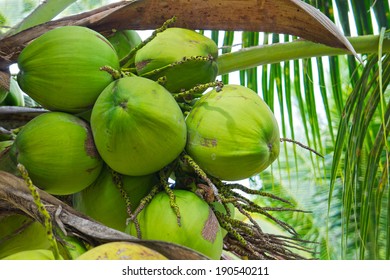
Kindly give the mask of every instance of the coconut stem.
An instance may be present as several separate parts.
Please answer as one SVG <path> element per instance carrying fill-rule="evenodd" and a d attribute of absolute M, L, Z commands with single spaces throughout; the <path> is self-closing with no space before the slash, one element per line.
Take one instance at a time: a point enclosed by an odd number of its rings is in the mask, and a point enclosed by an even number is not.
<path fill-rule="evenodd" d="M 220 81 L 216 81 L 208 83 L 199 85 L 198 85 L 189 90 L 178 93 L 175 93 L 171 95 L 176 99 L 174 100 L 180 100 L 184 99 L 186 101 L 190 101 L 194 99 L 203 96 L 201 95 L 203 94 L 198 92 L 202 92 L 208 88 L 212 87 L 216 87 L 218 89 L 222 89 L 223 85 L 224 84 Z"/>
<path fill-rule="evenodd" d="M 132 204 L 130 198 L 128 194 L 125 190 L 123 186 L 123 180 L 122 175 L 111 169 L 111 173 L 113 181 L 120 193 L 122 197 L 125 201 L 126 209 L 128 216 L 131 217 L 132 215 Z"/>
<path fill-rule="evenodd" d="M 192 63 L 198 61 L 205 61 L 205 62 L 209 61 L 213 61 L 215 59 L 210 55 L 206 56 L 193 56 L 183 57 L 183 59 L 164 66 L 160 68 L 152 70 L 152 71 L 140 75 L 141 77 L 150 78 L 170 68 L 173 68 L 183 64 L 187 64 Z"/>
<path fill-rule="evenodd" d="M 111 75 L 114 80 L 118 80 L 122 75 L 121 72 L 111 67 L 106 65 L 107 66 L 104 66 L 100 67 L 100 71 L 105 71 L 109 74 Z"/>
<path fill-rule="evenodd" d="M 263 207 L 255 203 L 250 199 L 234 190 L 238 190 L 249 195 L 257 195 L 269 198 L 292 205 L 289 201 L 263 191 L 250 189 L 240 184 L 227 184 L 215 178 L 211 177 L 211 179 L 218 189 L 223 204 L 230 203 L 249 221 L 246 222 L 235 219 L 229 215 L 214 210 L 221 226 L 226 229 L 229 233 L 224 242 L 226 250 L 230 250 L 241 257 L 247 257 L 253 259 L 278 259 L 282 258 L 289 259 L 302 259 L 303 257 L 290 251 L 290 247 L 303 251 L 309 251 L 305 248 L 297 243 L 299 242 L 309 242 L 304 240 L 300 240 L 296 238 L 297 234 L 293 227 L 270 214 L 269 211 L 283 211 L 306 212 L 298 209 L 279 207 Z M 258 223 L 252 218 L 251 213 L 257 213 L 270 219 L 295 237 L 292 238 L 281 236 L 271 238 L 268 234 L 264 233 Z"/>
<path fill-rule="evenodd" d="M 157 83 L 161 85 L 161 86 L 165 86 L 163 85 L 165 84 L 167 80 L 166 76 L 163 76 L 157 79 Z"/>
<path fill-rule="evenodd" d="M 209 187 L 210 187 L 214 194 L 215 200 L 221 202 L 221 200 L 219 196 L 219 193 L 217 188 L 209 178 L 207 175 L 199 166 L 189 155 L 185 154 L 182 155 L 182 159 L 185 163 L 186 161 L 190 167 L 191 166 L 194 171 L 200 178 L 206 182 Z"/>
<path fill-rule="evenodd" d="M 103 66 L 99 69 L 102 71 L 104 71 L 108 73 L 112 76 L 114 80 L 116 80 L 120 78 L 121 78 L 121 72 L 109 66 Z"/>
<path fill-rule="evenodd" d="M 152 35 L 132 49 L 128 55 L 121 59 L 120 64 L 123 68 L 127 67 L 131 64 L 136 53 L 139 50 L 156 37 L 158 33 L 160 33 L 166 30 L 171 25 L 176 21 L 176 17 L 175 16 L 165 21 L 161 27 L 156 29 L 152 34 Z"/>
<path fill-rule="evenodd" d="M 234 197 L 237 201 L 232 202 L 234 206 L 252 222 L 255 227 L 258 227 L 257 223 L 251 220 L 250 215 L 246 215 L 247 211 L 251 213 L 258 213 L 267 217 L 275 222 L 286 230 L 293 235 L 297 234 L 294 228 L 288 224 L 274 217 L 267 212 L 270 210 L 276 210 L 274 209 L 269 209 L 261 206 L 253 202 L 251 199 L 247 198 L 231 189 L 224 186 L 220 186 L 220 191 L 227 197 Z M 278 208 L 278 211 L 285 211 L 304 212 L 296 209 L 287 208 Z M 244 190 L 241 187 L 240 190 Z M 251 194 L 251 192 L 248 193 Z"/>
<path fill-rule="evenodd" d="M 279 197 L 270 193 L 259 190 L 253 189 L 251 189 L 240 184 L 223 184 L 221 187 L 229 189 L 236 189 L 251 195 L 257 195 L 265 197 L 269 197 L 269 198 L 283 202 L 287 204 L 291 205 L 293 204 L 289 201 L 285 199 Z"/>
<path fill-rule="evenodd" d="M 322 158 L 324 158 L 324 156 L 320 154 L 320 153 L 309 147 L 303 144 L 298 141 L 292 139 L 286 138 L 280 138 L 280 142 L 288 142 L 293 143 L 319 156 Z"/>
<path fill-rule="evenodd" d="M 192 110 L 192 106 L 186 103 L 178 103 L 178 104 L 182 111 L 185 116 L 189 114 L 188 113 Z"/>
<path fill-rule="evenodd" d="M 246 246 L 247 246 L 247 241 L 239 234 L 235 228 L 237 228 L 237 223 L 236 225 L 237 220 L 233 219 L 227 215 L 217 211 L 214 211 L 215 215 L 217 218 L 221 226 L 239 242 L 240 242 L 241 245 Z"/>
<path fill-rule="evenodd" d="M 137 233 L 137 237 L 141 239 L 142 237 L 142 232 L 141 232 L 139 223 L 137 217 L 140 212 L 144 209 L 153 198 L 160 190 L 160 188 L 159 184 L 156 184 L 151 190 L 148 195 L 141 199 L 141 200 L 138 206 L 133 213 L 127 220 L 126 224 L 128 224 L 130 221 L 133 222 L 136 228 Z"/>
<path fill-rule="evenodd" d="M 181 225 L 181 216 L 179 208 L 176 202 L 176 197 L 174 193 L 171 188 L 170 188 L 168 183 L 168 179 L 164 171 L 165 170 L 161 170 L 159 174 L 160 176 L 160 184 L 163 186 L 164 190 L 167 194 L 169 196 L 170 204 L 171 209 L 173 210 L 177 218 L 177 223 L 180 227 Z"/>
<path fill-rule="evenodd" d="M 24 165 L 18 163 L 17 167 L 21 175 L 29 189 L 31 194 L 33 198 L 34 203 L 38 209 L 39 213 L 44 217 L 44 225 L 48 239 L 49 239 L 52 249 L 53 254 L 55 259 L 58 260 L 60 259 L 60 255 L 57 242 L 54 236 L 53 231 L 52 223 L 50 215 L 40 199 L 40 196 L 37 190 L 29 176 L 28 172 Z"/>
<path fill-rule="evenodd" d="M 136 68 L 123 68 L 121 69 L 122 73 L 122 76 L 127 77 L 137 76 L 136 73 Z"/>

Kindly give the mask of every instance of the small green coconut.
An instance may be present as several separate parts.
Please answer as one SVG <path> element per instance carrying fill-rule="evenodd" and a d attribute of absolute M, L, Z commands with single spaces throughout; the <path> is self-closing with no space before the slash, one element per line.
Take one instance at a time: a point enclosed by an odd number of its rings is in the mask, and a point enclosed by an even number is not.
<path fill-rule="evenodd" d="M 100 95 L 93 108 L 91 118 L 91 126 L 97 149 L 105 162 L 114 170 L 121 174 L 133 176 L 141 176 L 157 172 L 177 158 L 184 148 L 187 134 L 184 117 L 178 105 L 170 93 L 163 87 L 154 81 L 144 78 L 134 76 L 119 79 L 111 83 Z"/>
<path fill-rule="evenodd" d="M 11 215 L 0 218 L 0 259 L 24 251 L 43 249 L 51 249 L 51 244 L 47 236 L 46 230 L 42 224 L 26 216 L 19 214 L 13 214 Z"/>
<path fill-rule="evenodd" d="M 212 210 L 206 202 L 192 192 L 184 190 L 173 190 L 180 213 L 181 219 L 181 225 L 178 225 L 177 217 L 170 205 L 170 197 L 164 192 L 158 193 L 144 209 L 138 215 L 138 219 L 142 236 L 142 239 L 159 240 L 167 241 L 185 246 L 202 253 L 212 259 L 219 259 L 222 253 L 223 243 L 221 228 Z M 132 235 L 137 236 L 137 232 L 133 222 L 127 226 L 127 231 Z"/>
<path fill-rule="evenodd" d="M 115 49 L 118 55 L 120 61 L 126 57 L 134 48 L 142 42 L 142 40 L 138 33 L 134 30 L 118 30 L 108 37 L 107 38 L 113 46 Z M 130 65 L 134 64 L 134 56 L 132 60 L 127 63 Z"/>
<path fill-rule="evenodd" d="M 36 249 L 34 250 L 28 250 L 19 252 L 8 256 L 2 259 L 3 260 L 56 260 L 52 251 L 48 249 Z"/>
<path fill-rule="evenodd" d="M 98 33 L 88 28 L 79 26 L 64 26 L 49 31 L 37 38 L 23 49 L 18 58 L 19 73 L 17 79 L 22 90 L 38 103 L 49 110 L 75 113 L 85 111 L 91 108 L 98 96 L 105 87 L 113 81 L 112 75 L 100 68 L 107 66 L 119 71 L 119 62 L 117 54 L 114 48 L 108 40 Z"/>
<path fill-rule="evenodd" d="M 126 222 L 129 217 L 125 200 L 121 193 L 109 168 L 104 167 L 100 175 L 94 183 L 80 192 L 73 195 L 73 207 L 77 210 L 85 214 L 109 227 L 125 232 Z M 129 176 L 117 174 L 121 179 L 123 183 L 123 189 L 126 193 L 131 204 L 131 210 L 134 211 L 139 204 L 140 200 L 148 194 L 151 189 L 157 182 L 157 176 L 154 174 L 142 176 Z"/>
<path fill-rule="evenodd" d="M 86 122 L 71 114 L 60 112 L 49 112 L 38 116 L 26 124 L 18 134 L 11 148 L 10 152 L 14 162 L 23 164 L 29 173 L 29 175 L 35 185 L 51 194 L 60 195 L 66 195 L 76 193 L 87 187 L 95 181 L 99 174 L 103 165 L 103 162 L 96 149 L 90 127 Z"/>
<path fill-rule="evenodd" d="M 205 172 L 222 180 L 232 181 L 244 179 L 259 173 L 269 166 L 279 155 L 280 140 L 278 124 L 272 112 L 263 100 L 251 89 L 238 85 L 226 85 L 220 90 L 214 89 L 203 96 L 197 102 L 186 119 L 188 134 L 188 139 L 186 147 L 187 152 Z"/>
<path fill-rule="evenodd" d="M 197 85 L 208 83 L 214 81 L 218 73 L 217 59 L 218 55 L 218 47 L 213 40 L 192 30 L 181 28 L 170 28 L 160 33 L 151 41 L 143 47 L 136 53 L 135 60 L 137 74 L 157 81 L 162 78 L 165 80 L 164 87 L 174 94 L 182 91 L 191 89 Z"/>
<path fill-rule="evenodd" d="M 83 254 L 76 259 L 78 260 L 168 260 L 168 258 L 156 251 L 142 245 L 134 243 L 128 242 L 121 242 L 111 242 L 100 245 L 91 249 Z"/>

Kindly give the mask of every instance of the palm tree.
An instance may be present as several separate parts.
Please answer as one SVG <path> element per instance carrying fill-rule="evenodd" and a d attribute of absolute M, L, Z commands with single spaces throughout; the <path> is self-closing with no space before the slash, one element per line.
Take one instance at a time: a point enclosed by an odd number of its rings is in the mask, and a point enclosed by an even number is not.
<path fill-rule="evenodd" d="M 258 92 L 274 112 L 280 124 L 282 147 L 280 157 L 270 168 L 249 180 L 251 188 L 264 190 L 289 200 L 294 207 L 310 212 L 276 211 L 271 214 L 276 218 L 293 226 L 300 238 L 316 242 L 311 245 L 316 253 L 309 256 L 324 259 L 390 259 L 390 185 L 389 176 L 390 164 L 389 143 L 390 119 L 390 91 L 388 87 L 390 80 L 390 42 L 387 30 L 390 25 L 390 5 L 388 1 L 307 0 L 306 2 L 319 10 L 338 26 L 347 37 L 358 54 L 354 56 L 347 50 L 337 49 L 305 41 L 297 40 L 296 36 L 268 32 L 237 31 L 227 24 L 223 31 L 213 30 L 203 32 L 217 42 L 221 49 L 219 60 L 221 78 L 224 83 L 238 82 Z M 52 4 L 55 8 L 51 14 L 46 14 L 44 5 L 11 31 L 4 29 L 4 34 L 12 34 L 34 25 L 48 21 L 65 9 L 60 17 L 74 13 L 100 7 L 108 1 L 73 1 L 54 4 L 59 1 L 46 1 L 47 6 Z M 286 229 L 261 215 L 255 215 L 256 220 L 264 228 L 276 234 L 289 234 Z M 254 197 L 252 199 L 261 205 L 280 209 L 284 202 Z M 0 19 L 7 25 L 7 15 L 0 15 Z M 29 15 L 35 4 L 24 12 Z M 285 3 L 298 1 L 275 1 Z M 311 34 L 316 34 L 316 30 L 310 30 Z M 140 30 L 149 27 L 139 26 Z M 318 156 L 313 150 L 322 155 Z"/>

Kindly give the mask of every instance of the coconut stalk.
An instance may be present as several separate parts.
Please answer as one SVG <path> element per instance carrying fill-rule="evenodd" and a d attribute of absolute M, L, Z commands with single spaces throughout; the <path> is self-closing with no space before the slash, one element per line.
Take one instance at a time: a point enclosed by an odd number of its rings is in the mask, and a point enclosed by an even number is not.
<path fill-rule="evenodd" d="M 278 63 L 284 61 L 291 61 L 296 59 L 300 59 L 316 57 L 352 54 L 352 53 L 345 49 L 329 47 L 325 45 L 303 40 L 296 40 L 296 41 L 284 43 L 277 43 L 246 48 L 240 50 L 240 51 L 223 54 L 218 58 L 219 75 L 221 75 L 262 65 Z M 381 47 L 383 53 L 390 52 L 390 39 L 385 37 L 381 43 L 379 35 L 365 35 L 367 36 L 351 37 L 347 37 L 347 38 L 357 53 L 362 54 L 378 53 Z"/>

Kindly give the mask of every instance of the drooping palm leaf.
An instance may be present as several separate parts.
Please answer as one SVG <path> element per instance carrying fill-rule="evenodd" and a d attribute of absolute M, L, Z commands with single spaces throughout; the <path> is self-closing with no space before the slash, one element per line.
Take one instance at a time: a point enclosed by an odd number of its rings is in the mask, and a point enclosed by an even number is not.
<path fill-rule="evenodd" d="M 374 197 L 378 191 L 382 192 L 389 187 L 388 177 L 379 185 L 382 174 L 388 174 L 388 166 L 381 156 L 383 153 L 387 154 L 384 158 L 388 158 L 387 137 L 384 133 L 383 127 L 387 127 L 389 115 L 386 111 L 386 121 L 379 129 L 380 117 L 378 110 L 380 92 L 378 82 L 379 73 L 376 64 L 379 60 L 374 56 L 369 60 L 361 78 L 346 103 L 343 119 L 340 123 L 332 173 L 332 190 L 342 154 L 345 150 L 345 163 L 343 167 L 344 181 L 344 218 L 346 222 L 345 226 L 349 227 L 348 222 L 352 213 L 359 213 L 359 230 L 353 238 L 358 239 L 362 242 L 360 246 L 360 258 L 376 258 L 375 240 L 378 232 L 384 229 L 378 228 L 378 216 L 372 220 L 376 216 L 373 212 L 382 202 L 381 200 L 375 201 Z M 382 61 L 383 67 L 382 80 L 384 87 L 388 86 L 390 77 L 389 60 L 388 54 Z M 374 248 L 366 246 L 373 244 Z M 383 189 L 377 189 L 380 185 Z"/>
<path fill-rule="evenodd" d="M 372 159 L 372 154 L 363 156 L 354 164 L 349 162 L 353 156 L 336 142 L 334 127 L 339 127 L 338 121 L 343 116 L 345 103 L 349 94 L 356 85 L 375 83 L 376 78 L 382 81 L 382 92 L 387 88 L 387 84 L 380 73 L 363 75 L 363 67 L 358 67 L 355 58 L 348 56 L 346 61 L 343 57 L 329 57 L 329 73 L 322 64 L 323 60 L 317 59 L 317 68 L 320 88 L 315 89 L 321 92 L 322 101 L 318 100 L 316 110 L 323 105 L 325 109 L 327 131 L 321 131 L 321 139 L 318 143 L 326 142 L 330 144 L 326 146 L 326 154 L 332 154 L 334 149 L 340 152 L 339 168 L 334 170 L 332 176 L 338 179 L 333 181 L 329 199 L 329 213 L 329 217 L 328 240 L 337 241 L 331 231 L 335 230 L 340 239 L 329 251 L 337 252 L 331 256 L 338 258 L 384 258 L 389 259 L 389 240 L 388 219 L 389 211 L 388 195 L 389 191 L 388 174 L 388 139 L 376 152 L 382 155 L 382 163 L 378 164 L 378 158 Z M 292 135 L 296 135 L 295 130 L 302 131 L 299 127 L 303 127 L 307 142 L 311 146 L 311 139 L 315 139 L 315 134 L 311 131 L 316 128 L 310 120 L 306 106 L 311 104 L 310 98 L 313 94 L 307 100 L 302 94 L 302 88 L 312 87 L 312 81 L 307 78 L 305 84 L 301 81 L 306 78 L 301 74 L 303 64 L 296 61 L 294 79 L 295 83 L 295 98 L 302 125 L 291 125 Z M 272 50 L 277 50 L 277 46 L 269 46 L 271 52 L 264 46 L 264 56 L 251 54 L 256 49 L 251 49 L 240 54 L 242 58 L 237 62 L 253 66 L 249 61 L 263 60 L 263 64 L 277 62 L 272 60 L 273 55 Z M 378 121 L 381 116 L 377 114 L 373 117 L 377 127 L 375 131 L 369 127 L 374 125 L 367 121 L 361 126 L 356 128 L 354 134 L 359 135 L 364 125 L 369 126 L 367 134 L 374 138 L 360 143 L 360 147 L 369 152 L 375 143 L 375 136 L 381 134 L 378 127 Z M 378 189 L 369 199 L 361 199 L 363 191 L 358 184 L 354 184 L 351 176 L 359 182 L 358 174 L 371 174 L 371 181 L 364 180 L 365 184 L 371 184 L 371 188 Z M 389 27 L 388 21 L 383 20 L 383 15 L 389 12 L 388 4 L 382 2 L 377 5 L 376 1 L 373 5 L 377 22 L 381 26 Z M 261 83 L 262 95 L 268 97 L 273 91 L 273 83 L 271 90 L 268 82 L 268 67 L 262 66 L 263 79 L 257 79 Z M 277 193 L 282 196 L 291 194 L 286 188 L 290 182 L 286 181 L 284 185 L 279 185 L 274 182 L 283 176 L 275 173 L 273 178 L 268 180 L 273 186 L 286 192 Z M 346 1 L 336 1 L 340 18 L 348 14 L 348 6 Z M 314 1 L 329 17 L 332 6 L 330 1 Z M 343 28 L 349 36 L 354 28 L 349 21 L 341 19 Z M 366 25 L 372 21 L 364 19 L 365 27 L 359 34 L 372 34 L 374 29 Z M 278 163 L 272 170 L 279 168 L 286 169 L 283 173 L 289 178 L 289 166 Z M 360 10 L 355 10 L 356 22 L 369 10 L 363 10 L 361 5 Z M 367 115 L 369 111 L 378 110 L 378 103 L 370 102 L 370 108 L 360 118 Z M 226 56 L 222 58 L 222 63 L 227 69 L 234 64 L 226 63 L 231 58 Z M 323 178 L 329 186 L 331 172 L 328 164 L 328 171 Z M 281 120 L 291 119 L 290 115 L 285 113 L 281 110 Z M 358 203 L 366 212 L 365 216 L 361 217 L 361 209 L 355 207 Z M 364 73 L 369 73 L 375 62 L 364 69 Z M 388 115 L 382 116 L 382 125 L 388 121 Z M 289 155 L 296 157 L 295 150 L 289 148 Z M 302 171 L 302 165 L 297 166 L 297 159 L 294 166 Z M 290 75 L 285 72 L 283 78 L 288 80 Z M 361 49 L 359 53 L 363 54 L 370 51 Z M 356 147 L 352 149 L 354 142 L 348 148 L 358 151 Z M 361 241 L 362 233 L 365 237 L 366 241 Z M 386 8 L 379 12 L 378 6 Z M 330 248 L 329 243 L 320 242 Z M 302 47 L 301 52 L 310 50 Z M 372 49 L 379 49 L 380 43 Z M 388 48 L 384 46 L 385 52 L 390 52 Z M 346 168 L 347 172 L 339 173 Z M 241 68 L 237 63 L 234 67 Z M 312 188 L 316 185 L 307 184 Z M 349 68 L 349 73 L 343 70 Z M 360 113 L 355 113 L 357 119 Z M 348 137 L 353 137 L 347 131 Z M 275 55 L 283 60 L 282 56 Z M 273 109 L 273 100 L 270 105 Z M 378 179 L 380 171 L 382 176 Z M 388 38 L 384 43 L 389 43 Z"/>

